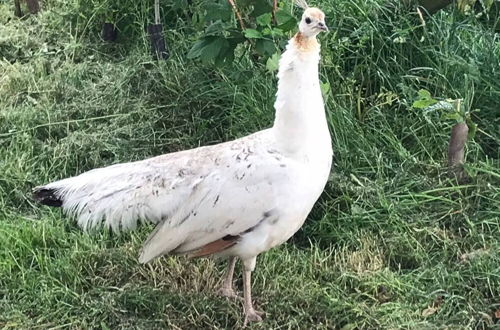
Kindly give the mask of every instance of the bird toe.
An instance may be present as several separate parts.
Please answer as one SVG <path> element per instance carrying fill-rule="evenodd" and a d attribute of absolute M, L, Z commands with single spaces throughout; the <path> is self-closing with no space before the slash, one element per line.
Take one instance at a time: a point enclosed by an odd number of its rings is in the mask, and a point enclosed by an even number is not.
<path fill-rule="evenodd" d="M 262 320 L 262 318 L 263 312 L 256 312 L 258 311 L 251 309 L 253 310 L 246 311 L 245 314 L 244 327 L 250 322 L 261 322 Z"/>
<path fill-rule="evenodd" d="M 240 298 L 241 300 L 241 297 L 237 295 L 237 293 L 232 288 L 228 288 L 222 287 L 224 288 L 220 288 L 217 292 L 220 296 L 234 299 L 235 298 Z"/>

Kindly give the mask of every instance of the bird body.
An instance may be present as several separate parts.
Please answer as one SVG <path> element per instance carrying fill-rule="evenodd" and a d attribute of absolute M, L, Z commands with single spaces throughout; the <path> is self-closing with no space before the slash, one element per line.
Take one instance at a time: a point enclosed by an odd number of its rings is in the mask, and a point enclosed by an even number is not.
<path fill-rule="evenodd" d="M 260 319 L 253 308 L 250 296 L 250 272 L 254 270 L 257 255 L 289 239 L 302 225 L 325 186 L 331 168 L 332 149 L 318 77 L 319 47 L 315 37 L 324 24 L 324 14 L 320 11 L 311 7 L 304 13 L 302 21 L 316 20 L 316 28 L 302 28 L 290 41 L 280 60 L 278 90 L 275 104 L 276 118 L 273 127 L 230 142 L 167 154 L 136 162 L 115 165 L 90 171 L 75 177 L 57 181 L 35 189 L 34 198 L 47 205 L 60 206 L 68 213 L 76 217 L 79 226 L 86 230 L 103 226 L 118 231 L 135 228 L 138 222 L 150 222 L 158 224 L 144 244 L 138 259 L 142 264 L 164 254 L 186 254 L 192 256 L 214 255 L 238 257 L 244 262 L 245 308 L 247 319 L 255 321 Z"/>

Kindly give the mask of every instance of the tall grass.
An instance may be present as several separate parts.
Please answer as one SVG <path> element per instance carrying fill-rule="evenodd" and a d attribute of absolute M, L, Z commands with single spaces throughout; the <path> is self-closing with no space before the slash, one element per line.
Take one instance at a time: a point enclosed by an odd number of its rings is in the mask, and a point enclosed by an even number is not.
<path fill-rule="evenodd" d="M 332 32 L 322 37 L 321 81 L 332 86 L 325 98 L 334 147 L 334 167 L 328 186 L 302 230 L 287 244 L 260 257 L 255 275 L 254 292 L 257 306 L 267 312 L 263 328 L 487 328 L 495 326 L 494 312 L 500 308 L 500 159 L 500 41 L 491 24 L 449 9 L 426 19 L 425 26 L 414 12 L 376 0 L 361 2 L 346 0 L 321 4 Z M 196 22 L 190 19 L 200 4 L 195 1 L 190 9 L 163 3 L 164 24 L 172 58 L 160 63 L 151 58 L 144 27 L 152 19 L 148 3 L 123 1 L 119 19 L 120 37 L 117 44 L 103 44 L 98 35 L 109 2 L 50 0 L 38 17 L 13 18 L 10 3 L 0 2 L 0 240 L 0 325 L 9 328 L 229 328 L 242 326 L 239 303 L 214 296 L 224 265 L 213 261 L 164 258 L 146 266 L 137 265 L 137 252 L 150 227 L 116 237 L 105 233 L 89 235 L 81 232 L 58 211 L 34 205 L 28 194 L 33 186 L 102 166 L 233 139 L 272 125 L 276 78 L 266 71 L 264 61 L 245 50 L 232 67 L 216 68 L 185 59 L 196 37 Z M 444 166 L 448 139 L 453 122 L 442 119 L 439 114 L 411 108 L 419 89 L 428 89 L 435 98 L 462 98 L 469 109 L 480 109 L 473 115 L 480 131 L 467 145 L 467 182 L 459 183 L 447 176 Z M 436 308 L 432 314 L 422 315 L 428 307 Z"/>

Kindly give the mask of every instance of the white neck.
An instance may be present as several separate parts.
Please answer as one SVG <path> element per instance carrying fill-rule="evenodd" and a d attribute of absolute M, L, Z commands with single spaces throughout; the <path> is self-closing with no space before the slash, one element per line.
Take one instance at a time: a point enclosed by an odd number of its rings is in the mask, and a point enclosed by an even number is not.
<path fill-rule="evenodd" d="M 324 105 L 320 87 L 318 74 L 319 52 L 320 48 L 315 37 L 303 37 L 299 31 L 289 42 L 286 49 L 281 58 L 278 75 L 278 85 L 277 98 L 275 104 L 276 116 L 273 129 L 279 149 L 288 154 L 303 154 L 308 147 L 324 142 L 331 146 L 330 138 L 324 109 Z"/>

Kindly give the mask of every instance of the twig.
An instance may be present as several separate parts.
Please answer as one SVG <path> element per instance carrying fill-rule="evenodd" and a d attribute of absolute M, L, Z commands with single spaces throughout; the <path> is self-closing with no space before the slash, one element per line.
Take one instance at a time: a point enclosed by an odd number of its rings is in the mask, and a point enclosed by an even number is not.
<path fill-rule="evenodd" d="M 278 5 L 278 0 L 273 0 L 273 5 L 272 16 L 273 24 L 276 25 L 277 25 L 276 13 Z"/>
<path fill-rule="evenodd" d="M 239 22 L 240 26 L 242 30 L 245 30 L 245 25 L 244 25 L 242 17 L 236 5 L 235 0 L 228 0 L 232 8 L 236 15 Z"/>
<path fill-rule="evenodd" d="M 468 125 L 464 122 L 460 122 L 453 126 L 449 142 L 448 151 L 448 165 L 451 172 L 460 179 L 466 178 L 466 174 L 463 167 L 464 162 L 465 150 L 465 143 L 466 145 L 469 130 Z M 460 99 L 458 99 L 456 107 L 459 112 L 460 110 Z"/>
<path fill-rule="evenodd" d="M 155 0 L 154 6 L 155 18 L 155 23 L 156 25 L 160 24 L 160 9 L 159 0 Z"/>

